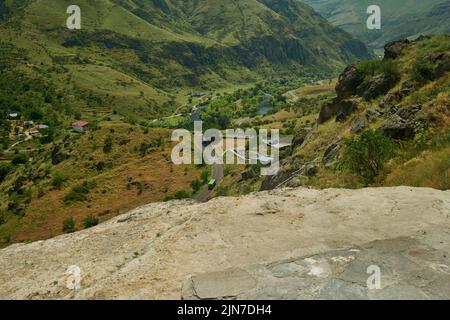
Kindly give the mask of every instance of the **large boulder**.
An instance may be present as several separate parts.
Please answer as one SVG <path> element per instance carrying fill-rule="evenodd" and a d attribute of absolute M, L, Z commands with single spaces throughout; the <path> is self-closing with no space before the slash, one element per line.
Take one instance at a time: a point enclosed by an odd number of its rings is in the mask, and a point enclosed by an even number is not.
<path fill-rule="evenodd" d="M 401 38 L 400 40 L 390 42 L 386 44 L 384 48 L 385 52 L 384 60 L 391 59 L 396 59 L 401 56 L 402 51 L 404 47 L 408 45 L 410 42 L 409 40 L 405 38 Z"/>
<path fill-rule="evenodd" d="M 310 128 L 303 128 L 296 132 L 296 133 L 292 141 L 292 150 L 293 150 L 298 147 L 302 146 L 312 129 Z"/>
<path fill-rule="evenodd" d="M 339 99 L 347 99 L 356 94 L 356 91 L 359 85 L 363 82 L 364 78 L 357 69 L 357 66 L 354 64 L 350 64 L 352 65 L 347 66 L 341 75 L 340 75 L 335 89 Z"/>
<path fill-rule="evenodd" d="M 381 129 L 385 135 L 394 139 L 405 140 L 411 138 L 415 135 L 415 126 L 414 122 L 406 120 L 401 117 L 397 114 L 394 114 L 385 121 L 382 126 Z"/>
<path fill-rule="evenodd" d="M 318 124 L 321 124 L 339 115 L 339 120 L 348 118 L 352 114 L 358 109 L 358 105 L 357 101 L 352 99 L 346 100 L 340 100 L 339 98 L 335 98 L 329 103 L 323 106 L 320 112 L 318 120 Z"/>

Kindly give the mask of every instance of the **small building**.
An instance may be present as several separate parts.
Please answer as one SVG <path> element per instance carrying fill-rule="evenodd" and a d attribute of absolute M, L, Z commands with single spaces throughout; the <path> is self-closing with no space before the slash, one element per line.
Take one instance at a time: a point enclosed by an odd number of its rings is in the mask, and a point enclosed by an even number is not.
<path fill-rule="evenodd" d="M 13 113 L 9 113 L 7 117 L 10 120 L 18 120 L 19 118 L 19 113 L 17 112 L 11 112 Z"/>
<path fill-rule="evenodd" d="M 83 133 L 86 129 L 89 123 L 85 121 L 77 121 L 73 123 L 72 124 L 71 126 L 74 131 L 79 133 Z"/>
<path fill-rule="evenodd" d="M 24 121 L 24 128 L 28 129 L 33 127 L 34 126 L 34 122 L 32 121 Z"/>
<path fill-rule="evenodd" d="M 42 124 L 41 123 L 38 127 L 39 130 L 45 130 L 49 128 L 49 126 Z"/>

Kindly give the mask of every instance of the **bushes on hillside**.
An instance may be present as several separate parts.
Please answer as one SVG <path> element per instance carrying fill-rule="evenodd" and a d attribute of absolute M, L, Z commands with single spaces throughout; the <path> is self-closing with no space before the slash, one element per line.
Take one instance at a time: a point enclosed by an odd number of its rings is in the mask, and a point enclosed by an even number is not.
<path fill-rule="evenodd" d="M 411 79 L 421 83 L 425 82 L 429 80 L 432 80 L 435 73 L 435 65 L 429 61 L 427 60 L 419 60 L 414 63 L 414 64 L 411 70 Z"/>
<path fill-rule="evenodd" d="M 178 200 L 187 199 L 191 198 L 192 195 L 188 192 L 184 191 L 178 191 L 172 196 L 168 196 L 164 198 L 164 201 Z"/>
<path fill-rule="evenodd" d="M 12 173 L 13 167 L 12 165 L 8 163 L 2 163 L 4 162 L 0 163 L 0 182 L 2 182 L 11 171 Z"/>
<path fill-rule="evenodd" d="M 357 69 L 360 74 L 364 76 L 374 76 L 380 69 L 382 62 L 381 60 L 366 60 L 361 62 L 357 65 Z"/>
<path fill-rule="evenodd" d="M 378 130 L 368 129 L 359 136 L 350 139 L 346 142 L 342 164 L 346 168 L 362 177 L 367 184 L 372 183 L 377 176 L 383 171 L 386 161 L 395 156 L 395 151 L 396 147 L 393 141 Z"/>
<path fill-rule="evenodd" d="M 197 179 L 191 182 L 191 187 L 194 192 L 198 192 L 202 186 L 202 182 Z"/>
<path fill-rule="evenodd" d="M 56 172 L 53 174 L 52 181 L 52 186 L 57 189 L 61 188 L 64 183 L 65 182 L 67 181 L 67 177 L 66 177 L 62 174 L 60 172 Z"/>
<path fill-rule="evenodd" d="M 394 61 L 388 60 L 366 60 L 368 61 L 363 61 L 358 64 L 357 67 L 358 72 L 360 73 L 362 77 L 372 77 L 378 75 L 384 75 L 388 79 L 389 79 L 393 82 L 399 81 L 400 77 L 400 71 L 398 65 Z"/>
<path fill-rule="evenodd" d="M 99 219 L 96 217 L 92 215 L 88 215 L 83 221 L 83 225 L 85 229 L 93 227 L 99 224 Z"/>

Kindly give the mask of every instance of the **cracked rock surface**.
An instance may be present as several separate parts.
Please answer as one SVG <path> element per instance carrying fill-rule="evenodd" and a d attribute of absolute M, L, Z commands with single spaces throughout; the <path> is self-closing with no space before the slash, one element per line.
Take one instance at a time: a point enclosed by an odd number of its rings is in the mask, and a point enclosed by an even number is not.
<path fill-rule="evenodd" d="M 0 298 L 27 299 L 220 299 L 450 299 L 450 192 L 419 188 L 399 187 L 352 190 L 330 189 L 321 191 L 302 188 L 270 191 L 237 198 L 218 198 L 206 203 L 187 201 L 151 204 L 134 210 L 91 229 L 29 244 L 16 244 L 0 251 Z M 80 287 L 72 291 L 67 285 L 71 275 L 66 272 L 70 266 L 78 266 L 81 272 Z M 368 269 L 376 265 L 380 272 L 380 287 L 376 289 L 367 287 Z"/>

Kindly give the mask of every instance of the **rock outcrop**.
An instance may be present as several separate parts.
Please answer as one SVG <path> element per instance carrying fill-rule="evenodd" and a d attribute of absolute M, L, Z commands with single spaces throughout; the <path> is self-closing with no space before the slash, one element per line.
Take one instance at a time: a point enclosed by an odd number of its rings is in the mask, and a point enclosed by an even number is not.
<path fill-rule="evenodd" d="M 408 45 L 410 42 L 409 40 L 405 38 L 401 38 L 401 39 L 387 43 L 384 48 L 385 50 L 385 54 L 384 58 L 385 60 L 390 59 L 396 59 L 401 56 L 402 51 L 404 47 Z"/>
<path fill-rule="evenodd" d="M 357 68 L 356 64 L 352 64 L 347 66 L 339 77 L 335 90 L 339 100 L 346 99 L 351 97 L 356 94 L 356 91 L 359 85 L 363 82 L 364 78 Z"/>
<path fill-rule="evenodd" d="M 34 243 L 13 245 L 0 251 L 0 299 L 107 299 L 111 298 L 132 299 L 307 299 L 311 298 L 328 299 L 450 299 L 450 191 L 400 187 L 356 190 L 339 190 L 283 189 L 236 198 L 218 198 L 204 204 L 188 201 L 150 204 L 90 229 Z M 367 286 L 368 271 L 379 268 L 381 280 L 378 290 Z"/>
<path fill-rule="evenodd" d="M 397 79 L 393 79 L 383 74 L 375 77 L 370 77 L 365 79 L 357 88 L 357 94 L 363 98 L 364 100 L 368 101 L 388 92 L 396 83 Z"/>

